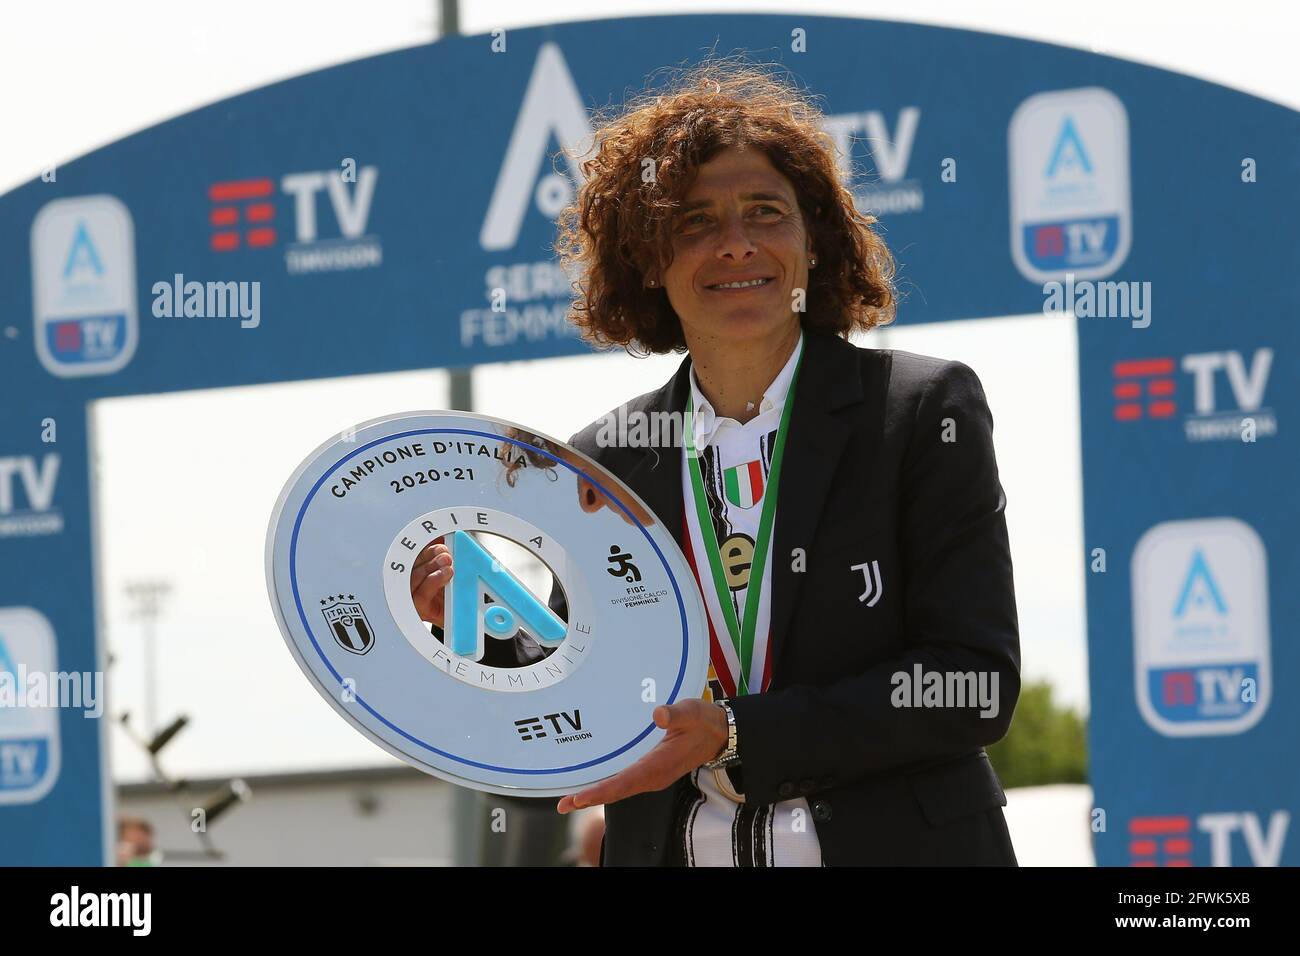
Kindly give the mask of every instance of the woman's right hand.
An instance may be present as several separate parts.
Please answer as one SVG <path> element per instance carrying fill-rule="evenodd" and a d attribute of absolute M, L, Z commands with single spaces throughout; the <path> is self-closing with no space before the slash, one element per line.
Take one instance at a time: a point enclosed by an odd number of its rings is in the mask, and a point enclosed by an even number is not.
<path fill-rule="evenodd" d="M 445 602 L 445 588 L 454 573 L 451 553 L 440 537 L 426 546 L 417 556 L 412 570 L 410 583 L 412 599 L 421 620 L 443 627 Z"/>

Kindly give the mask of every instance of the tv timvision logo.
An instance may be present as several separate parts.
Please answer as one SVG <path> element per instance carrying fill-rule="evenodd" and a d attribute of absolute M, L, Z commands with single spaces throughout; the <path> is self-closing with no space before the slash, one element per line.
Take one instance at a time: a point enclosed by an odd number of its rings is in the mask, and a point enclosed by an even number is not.
<path fill-rule="evenodd" d="M 1177 417 L 1179 381 L 1190 391 L 1190 408 L 1183 416 L 1185 438 L 1190 442 L 1221 440 L 1248 440 L 1275 435 L 1278 427 L 1275 412 L 1264 404 L 1274 355 L 1272 348 L 1256 348 L 1249 358 L 1239 351 L 1223 351 L 1186 354 L 1179 359 L 1169 356 L 1123 360 L 1113 366 L 1114 419 L 1124 422 Z"/>
<path fill-rule="evenodd" d="M 1132 237 L 1127 113 L 1121 101 L 1108 90 L 1096 87 L 1043 93 L 1027 98 L 1015 111 L 1008 130 L 1012 257 L 1021 274 L 1038 283 L 1061 278 L 1067 271 L 1082 279 L 1101 278 L 1115 271 L 1127 257 Z"/>
<path fill-rule="evenodd" d="M 592 738 L 591 732 L 583 730 L 580 710 L 576 709 L 571 714 L 564 711 L 544 715 L 540 718 L 533 716 L 513 721 L 522 742 L 550 738 L 558 745 Z M 552 733 L 547 734 L 547 723 Z"/>
<path fill-rule="evenodd" d="M 1202 813 L 1195 816 L 1196 827 L 1193 831 L 1193 817 L 1187 814 L 1135 817 L 1128 821 L 1128 843 L 1129 865 L 1135 867 L 1186 867 L 1201 864 L 1196 861 L 1198 849 L 1207 850 L 1209 865 L 1219 867 L 1246 865 L 1271 867 L 1280 865 L 1289 823 L 1289 812 L 1280 809 L 1269 816 L 1266 824 L 1253 812 Z"/>
<path fill-rule="evenodd" d="M 1271 680 L 1267 564 L 1263 541 L 1249 525 L 1235 518 L 1222 517 L 1164 522 L 1154 526 L 1141 536 L 1134 550 L 1131 571 L 1136 694 L 1140 712 L 1151 727 L 1165 736 L 1204 736 L 1242 733 L 1259 722 L 1268 708 L 1271 696 Z"/>
<path fill-rule="evenodd" d="M 282 195 L 293 200 L 287 204 L 290 229 L 285 247 L 285 268 L 291 274 L 341 271 L 382 266 L 382 246 L 379 237 L 366 233 L 378 176 L 376 166 L 357 167 L 350 159 L 337 170 L 298 172 L 283 176 L 278 184 Z M 278 225 L 281 218 L 273 179 L 263 177 L 214 183 L 208 188 L 211 250 L 222 254 L 245 249 L 255 250 L 274 246 L 284 238 Z M 319 200 L 322 192 L 327 200 L 323 207 Z"/>
<path fill-rule="evenodd" d="M 38 458 L 32 455 L 0 456 L 0 538 L 15 537 L 32 537 L 62 533 L 64 526 L 63 515 L 54 502 L 61 459 L 58 453 L 48 452 Z"/>

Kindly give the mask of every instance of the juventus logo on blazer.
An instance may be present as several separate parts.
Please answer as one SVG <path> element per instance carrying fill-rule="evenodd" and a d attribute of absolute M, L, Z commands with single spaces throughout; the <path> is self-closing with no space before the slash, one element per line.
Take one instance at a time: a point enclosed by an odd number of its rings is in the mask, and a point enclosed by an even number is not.
<path fill-rule="evenodd" d="M 866 589 L 859 597 L 859 602 L 866 602 L 868 607 L 874 607 L 883 593 L 883 580 L 880 572 L 878 560 L 867 562 L 851 566 L 851 570 L 862 570 L 865 580 Z"/>

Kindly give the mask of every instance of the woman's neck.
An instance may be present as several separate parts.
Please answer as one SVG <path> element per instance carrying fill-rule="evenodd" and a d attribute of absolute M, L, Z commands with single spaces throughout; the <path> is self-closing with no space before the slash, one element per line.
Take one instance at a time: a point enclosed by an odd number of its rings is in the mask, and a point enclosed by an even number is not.
<path fill-rule="evenodd" d="M 741 345 L 715 339 L 692 341 L 688 338 L 688 345 L 699 386 L 718 416 L 735 419 L 743 424 L 758 415 L 763 394 L 789 360 L 801 334 L 798 322 L 773 337 Z"/>

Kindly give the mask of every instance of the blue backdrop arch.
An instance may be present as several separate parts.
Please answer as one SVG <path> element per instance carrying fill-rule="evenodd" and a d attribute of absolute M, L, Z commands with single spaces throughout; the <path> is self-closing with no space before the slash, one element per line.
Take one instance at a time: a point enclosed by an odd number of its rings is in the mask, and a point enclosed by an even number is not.
<path fill-rule="evenodd" d="M 1291 487 L 1300 449 L 1286 424 L 1297 411 L 1298 123 L 1296 112 L 1211 83 L 1085 52 L 987 34 L 865 20 L 778 16 L 685 16 L 576 23 L 508 32 L 503 53 L 485 36 L 457 38 L 331 68 L 223 101 L 116 142 L 0 197 L 0 536 L 0 670 L 97 671 L 85 406 L 101 397 L 572 354 L 586 349 L 564 324 L 567 282 L 548 254 L 555 216 L 579 174 L 552 156 L 590 131 L 587 110 L 617 101 L 665 64 L 693 61 L 712 48 L 783 62 L 824 99 L 829 131 L 870 175 L 856 186 L 861 204 L 880 211 L 912 292 L 900 323 L 1037 312 L 1051 299 L 1078 313 L 1091 704 L 1091 776 L 1107 827 L 1094 838 L 1101 864 L 1298 863 L 1288 829 L 1300 790 L 1293 735 L 1300 719 L 1295 700 L 1275 691 L 1300 679 L 1300 656 L 1286 624 L 1300 616 L 1295 587 L 1300 500 Z M 13 708 L 0 712 L 0 863 L 97 863 L 108 850 L 102 723 L 65 709 L 53 721 Z M 188 282 L 254 282 L 242 318 L 187 318 Z M 58 443 L 42 442 L 44 420 L 58 421 Z M 1127 317 L 1090 317 L 1092 301 Z M 505 311 L 491 309 L 493 288 L 506 289 Z"/>

